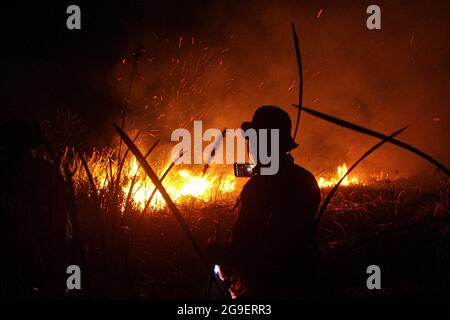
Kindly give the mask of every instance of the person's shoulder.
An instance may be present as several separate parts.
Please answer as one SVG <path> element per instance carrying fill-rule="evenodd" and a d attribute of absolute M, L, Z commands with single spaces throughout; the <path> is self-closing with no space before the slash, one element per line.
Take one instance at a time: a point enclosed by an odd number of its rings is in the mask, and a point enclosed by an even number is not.
<path fill-rule="evenodd" d="M 262 180 L 260 175 L 256 175 L 251 177 L 250 177 L 246 183 L 245 184 L 243 188 L 243 190 L 250 189 L 252 189 L 256 187 L 261 184 L 261 180 Z"/>
<path fill-rule="evenodd" d="M 317 184 L 317 181 L 315 177 L 310 171 L 303 167 L 297 164 L 294 164 L 293 167 L 294 167 L 295 177 L 300 180 L 311 183 L 312 184 Z"/>
<path fill-rule="evenodd" d="M 253 175 L 245 184 L 241 192 L 241 195 L 246 194 L 264 194 L 269 189 L 271 184 L 271 180 L 270 176 L 258 175 Z"/>

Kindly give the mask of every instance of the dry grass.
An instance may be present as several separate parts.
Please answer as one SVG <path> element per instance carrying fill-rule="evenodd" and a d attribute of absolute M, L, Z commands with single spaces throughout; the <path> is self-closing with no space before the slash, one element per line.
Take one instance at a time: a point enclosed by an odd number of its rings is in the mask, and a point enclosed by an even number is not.
<path fill-rule="evenodd" d="M 320 223 L 318 242 L 324 258 L 322 277 L 327 284 L 323 290 L 333 296 L 346 297 L 369 297 L 373 295 L 365 290 L 365 268 L 371 264 L 379 264 L 383 271 L 383 289 L 378 295 L 389 297 L 408 294 L 414 296 L 432 294 L 449 296 L 448 288 L 450 269 L 449 205 L 448 180 L 443 179 L 442 183 L 423 187 L 420 181 L 406 180 L 384 181 L 367 181 L 368 185 L 342 187 L 337 191 Z M 156 210 L 150 207 L 146 213 L 122 192 L 122 186 L 134 177 L 118 167 L 114 152 L 110 150 L 95 151 L 87 156 L 68 148 L 61 162 L 62 171 L 73 197 L 79 228 L 79 237 L 84 249 L 83 255 L 85 282 L 83 297 L 88 298 L 172 299 L 179 298 L 204 298 L 208 279 L 202 268 L 202 263 L 191 248 L 176 221 L 166 208 Z M 216 233 L 220 221 L 220 238 L 225 239 L 230 238 L 233 222 L 236 216 L 233 197 L 225 198 L 218 196 L 206 204 L 193 198 L 179 205 L 180 211 L 197 242 L 203 249 L 207 239 Z M 162 174 L 168 165 L 162 162 L 154 166 Z M 323 190 L 322 200 L 326 197 L 329 190 Z"/>
<path fill-rule="evenodd" d="M 426 221 L 449 217 L 448 206 L 448 183 L 426 190 L 416 186 L 411 180 L 399 181 L 372 182 L 369 186 L 353 186 L 340 189 L 332 201 L 320 225 L 319 242 L 329 273 L 338 274 L 339 282 L 332 285 L 334 295 L 352 297 L 364 297 L 370 293 L 363 290 L 365 266 L 380 263 L 386 270 L 386 295 L 395 295 L 396 290 L 406 290 L 413 295 L 430 285 L 427 281 L 448 281 L 449 261 L 449 230 L 448 221 L 389 233 L 384 231 L 407 225 L 412 225 Z M 143 215 L 141 209 L 131 203 L 125 215 L 118 205 L 124 200 L 122 195 L 109 187 L 99 190 L 100 206 L 91 193 L 87 183 L 78 186 L 76 199 L 80 214 L 80 224 L 89 254 L 90 285 L 86 295 L 90 297 L 150 298 L 154 299 L 177 298 L 203 298 L 208 278 L 203 271 L 201 262 L 187 243 L 185 236 L 168 210 L 150 210 L 149 214 Z M 198 243 L 204 245 L 207 239 L 215 234 L 219 220 L 222 240 L 230 237 L 233 222 L 237 214 L 231 210 L 235 203 L 200 203 L 193 200 L 178 207 Z M 100 213 L 101 219 L 93 219 Z M 106 282 L 110 287 L 104 288 Z"/>

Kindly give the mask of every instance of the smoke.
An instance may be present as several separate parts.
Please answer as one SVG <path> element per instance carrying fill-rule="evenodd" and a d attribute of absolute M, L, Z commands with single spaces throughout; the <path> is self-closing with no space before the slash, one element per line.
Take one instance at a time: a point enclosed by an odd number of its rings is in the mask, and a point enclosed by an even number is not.
<path fill-rule="evenodd" d="M 298 101 L 298 76 L 290 24 L 295 21 L 300 40 L 303 64 L 304 92 L 303 104 L 318 110 L 388 134 L 405 125 L 412 125 L 399 138 L 431 155 L 448 166 L 450 149 L 448 139 L 449 126 L 447 77 L 450 65 L 449 26 L 450 3 L 443 1 L 430 3 L 405 1 L 378 1 L 382 16 L 382 29 L 373 31 L 366 28 L 366 7 L 372 3 L 364 2 L 357 4 L 320 1 L 302 2 L 273 1 L 263 4 L 259 1 L 234 2 L 224 1 L 195 7 L 185 4 L 155 9 L 152 4 L 143 7 L 142 17 L 159 15 L 168 19 L 140 19 L 129 31 L 121 46 L 122 60 L 117 62 L 110 74 L 112 94 L 118 102 L 126 96 L 133 60 L 132 51 L 138 41 L 143 44 L 146 51 L 138 66 L 129 107 L 128 128 L 137 128 L 149 140 L 157 138 L 168 142 L 171 131 L 179 127 L 192 128 L 193 120 L 204 120 L 204 127 L 237 128 L 242 121 L 250 119 L 254 110 L 260 105 L 269 104 L 279 105 L 289 112 L 294 124 L 297 111 L 290 105 Z M 302 113 L 297 141 L 300 145 L 293 153 L 296 161 L 316 173 L 333 170 L 341 163 L 351 164 L 366 150 L 376 143 L 375 139 L 327 123 Z M 429 174 L 434 171 L 431 166 L 415 156 L 394 146 L 386 145 L 365 161 L 359 168 L 361 173 L 396 172 L 402 175 Z"/>

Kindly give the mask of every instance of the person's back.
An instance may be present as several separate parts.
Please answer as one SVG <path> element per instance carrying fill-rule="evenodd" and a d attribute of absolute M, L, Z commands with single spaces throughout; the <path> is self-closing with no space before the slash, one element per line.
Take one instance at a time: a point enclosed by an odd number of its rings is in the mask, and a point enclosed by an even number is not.
<path fill-rule="evenodd" d="M 287 155 L 281 160 L 279 172 L 272 176 L 264 176 L 260 175 L 252 177 L 245 186 L 241 194 L 239 216 L 234 227 L 232 243 L 234 250 L 238 253 L 239 269 L 257 296 L 274 296 L 287 297 L 300 296 L 309 285 L 304 282 L 313 278 L 310 272 L 314 272 L 315 257 L 314 244 L 314 219 L 320 200 L 320 193 L 316 180 L 310 172 L 303 168 L 294 164 L 291 156 Z"/>
<path fill-rule="evenodd" d="M 211 255 L 218 263 L 227 264 L 235 268 L 237 274 L 248 289 L 248 297 L 292 298 L 310 295 L 316 272 L 315 229 L 314 219 L 320 202 L 320 191 L 314 176 L 307 170 L 295 164 L 290 151 L 297 147 L 290 134 L 291 122 L 288 114 L 280 108 L 273 106 L 264 106 L 257 109 L 251 122 L 244 122 L 241 126 L 243 130 L 251 129 L 258 130 L 278 130 L 278 140 L 259 141 L 260 145 L 265 142 L 272 146 L 278 144 L 275 153 L 270 155 L 273 159 L 277 158 L 279 166 L 275 174 L 264 175 L 262 168 L 273 164 L 264 164 L 258 160 L 255 169 L 256 173 L 245 185 L 240 195 L 239 206 L 239 215 L 235 223 L 231 241 L 217 250 L 210 249 Z M 254 159 L 258 159 L 257 150 L 250 145 L 249 152 Z"/>

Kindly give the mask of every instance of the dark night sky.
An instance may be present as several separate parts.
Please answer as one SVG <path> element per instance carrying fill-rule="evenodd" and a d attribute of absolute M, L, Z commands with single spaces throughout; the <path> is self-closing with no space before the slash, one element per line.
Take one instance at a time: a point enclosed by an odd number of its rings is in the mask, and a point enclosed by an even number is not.
<path fill-rule="evenodd" d="M 287 88 L 296 76 L 296 70 L 291 67 L 294 59 L 289 24 L 295 20 L 301 30 L 306 79 L 305 100 L 308 104 L 389 133 L 406 124 L 413 124 L 415 131 L 409 130 L 407 137 L 444 161 L 448 154 L 448 106 L 449 34 L 450 6 L 448 1 L 425 2 L 420 1 L 328 1 L 311 1 L 66 1 L 2 4 L 1 26 L 2 30 L 1 89 L 5 94 L 0 116 L 31 111 L 41 120 L 52 119 L 57 109 L 70 109 L 79 115 L 87 125 L 91 136 L 107 136 L 111 133 L 111 122 L 119 120 L 121 101 L 110 85 L 113 72 L 124 56 L 129 56 L 137 41 L 146 42 L 153 31 L 163 38 L 175 39 L 181 34 L 193 34 L 208 41 L 209 45 L 230 46 L 230 73 L 243 74 L 248 70 L 249 78 L 257 82 L 260 70 L 262 76 L 274 74 L 274 89 L 283 81 L 283 88 Z M 370 33 L 364 28 L 365 8 L 374 2 L 382 6 L 383 32 Z M 320 137 L 323 125 L 308 119 L 307 127 L 308 133 L 302 134 L 305 150 L 312 151 L 315 144 L 329 149 L 326 137 Z M 71 4 L 80 5 L 82 12 L 82 31 L 70 31 L 66 29 L 66 7 Z M 254 51 L 259 56 L 272 57 L 274 61 L 261 68 L 244 54 Z M 441 145 L 429 146 L 429 139 L 420 134 L 422 130 L 438 136 L 433 140 L 446 139 Z M 411 106 L 411 113 L 403 106 L 395 113 L 393 106 L 403 95 Z M 240 33 L 247 36 L 234 48 L 228 35 Z M 336 102 L 360 108 L 346 114 L 343 109 L 331 105 Z M 280 94 L 263 88 L 262 95 L 267 94 L 265 102 Z M 253 92 L 257 96 L 255 88 L 240 86 L 241 91 Z M 238 66 L 240 53 L 245 60 L 245 69 Z M 325 9 L 321 20 L 315 19 L 319 8 Z M 426 121 L 417 116 L 419 110 L 426 111 Z M 296 101 L 294 90 L 286 101 Z M 356 148 L 351 155 L 352 159 L 361 150 Z M 260 103 L 259 99 L 247 98 L 252 103 Z M 430 104 L 425 107 L 428 92 Z M 251 115 L 252 104 L 245 116 Z M 320 141 L 309 142 L 311 136 Z M 439 123 L 431 120 L 440 117 Z M 394 119 L 404 117 L 401 122 Z"/>
<path fill-rule="evenodd" d="M 5 33 L 3 37 L 2 81 L 2 90 L 7 94 L 4 111 L 12 109 L 14 114 L 33 112 L 40 119 L 51 118 L 57 109 L 70 109 L 81 115 L 84 121 L 95 130 L 105 125 L 110 126 L 111 119 L 119 117 L 121 102 L 116 100 L 107 91 L 109 87 L 100 84 L 109 82 L 110 70 L 122 57 L 124 40 L 136 28 L 143 25 L 155 31 L 162 37 L 177 36 L 181 31 L 199 34 L 208 32 L 212 22 L 202 18 L 209 10 L 212 1 L 197 1 L 39 1 L 20 2 L 3 8 L 2 29 Z M 66 7 L 71 4 L 78 4 L 82 9 L 82 29 L 78 31 L 69 31 L 66 27 Z M 221 6 L 234 16 L 243 7 L 237 3 L 231 4 L 224 3 Z M 100 85 L 94 87 L 91 80 L 94 74 L 98 78 Z"/>
<path fill-rule="evenodd" d="M 57 108 L 69 108 L 82 115 L 88 123 L 101 123 L 106 114 L 117 115 L 120 107 L 101 87 L 93 87 L 89 79 L 93 73 L 107 75 L 107 72 L 120 57 L 121 52 L 118 47 L 133 27 L 144 19 L 151 21 L 163 30 L 192 27 L 192 21 L 182 21 L 187 15 L 176 14 L 172 7 L 174 4 L 154 2 L 155 10 L 147 12 L 154 14 L 143 16 L 143 6 L 140 1 L 65 1 L 55 2 L 32 1 L 25 5 L 21 2 L 7 9 L 3 9 L 2 28 L 7 33 L 3 38 L 3 53 L 7 55 L 2 61 L 2 85 L 8 96 L 7 106 L 19 110 L 30 109 L 42 119 L 51 116 Z M 77 3 L 82 8 L 82 31 L 68 31 L 65 24 L 67 16 L 65 12 L 68 4 Z"/>
<path fill-rule="evenodd" d="M 19 2 L 4 7 L 2 21 L 4 57 L 1 63 L 3 76 L 1 81 L 2 91 L 6 93 L 3 115 L 16 114 L 22 115 L 32 112 L 41 120 L 54 117 L 56 110 L 71 110 L 82 117 L 95 134 L 105 126 L 109 128 L 111 122 L 120 116 L 121 103 L 110 94 L 108 84 L 111 70 L 122 58 L 124 53 L 133 49 L 123 47 L 125 40 L 139 25 L 152 30 L 162 37 L 177 36 L 182 32 L 206 35 L 212 43 L 215 36 L 220 40 L 222 30 L 216 26 L 220 21 L 215 22 L 207 19 L 208 12 L 214 7 L 216 11 L 224 10 L 228 16 L 234 17 L 245 12 L 250 8 L 257 13 L 258 6 L 247 5 L 236 1 L 226 1 L 217 6 L 209 1 L 125 1 L 30 1 L 26 4 Z M 66 27 L 66 7 L 71 4 L 78 4 L 82 9 L 82 29 L 78 31 L 69 31 Z M 91 80 L 95 75 L 100 85 L 94 86 Z M 215 24 L 217 30 L 211 31 Z"/>

